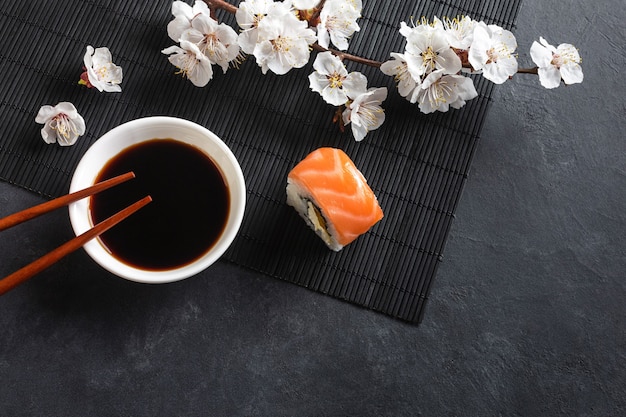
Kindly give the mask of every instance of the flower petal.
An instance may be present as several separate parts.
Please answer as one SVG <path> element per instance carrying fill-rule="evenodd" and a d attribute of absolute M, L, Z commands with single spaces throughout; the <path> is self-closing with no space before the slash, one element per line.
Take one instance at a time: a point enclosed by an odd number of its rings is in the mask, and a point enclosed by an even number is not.
<path fill-rule="evenodd" d="M 456 53 L 449 47 L 440 52 L 437 61 L 437 68 L 443 69 L 445 74 L 455 74 L 460 71 L 462 67 L 462 63 L 460 59 Z"/>
<path fill-rule="evenodd" d="M 359 72 L 351 72 L 343 81 L 343 88 L 345 91 L 347 96 L 353 99 L 367 91 L 367 77 L 363 74 Z"/>
<path fill-rule="evenodd" d="M 348 101 L 348 97 L 344 91 L 340 88 L 333 88 L 330 86 L 326 86 L 321 93 L 322 97 L 326 102 L 335 106 L 339 106 L 344 104 Z"/>
<path fill-rule="evenodd" d="M 564 83 L 568 85 L 582 82 L 584 78 L 583 72 L 581 67 L 577 64 L 573 63 L 569 63 L 564 65 L 560 68 L 560 73 L 563 79 Z"/>
<path fill-rule="evenodd" d="M 293 3 L 294 7 L 300 10 L 305 10 L 312 9 L 321 1 L 319 0 L 293 0 Z"/>
<path fill-rule="evenodd" d="M 318 72 L 314 72 L 309 75 L 309 82 L 311 90 L 321 94 L 323 90 L 328 84 L 328 80 L 326 76 Z"/>
<path fill-rule="evenodd" d="M 70 119 L 73 119 L 78 117 L 82 118 L 78 113 L 78 112 L 76 108 L 72 103 L 68 102 L 60 102 L 54 108 L 57 113 L 63 113 L 67 115 Z"/>
<path fill-rule="evenodd" d="M 198 44 L 204 40 L 204 34 L 197 29 L 192 27 L 187 29 L 180 35 L 180 37 L 179 41 L 184 40 L 193 43 Z"/>
<path fill-rule="evenodd" d="M 508 80 L 512 76 L 517 72 L 517 61 L 513 58 L 505 60 L 499 60 L 497 64 L 493 63 L 488 64 L 483 67 L 483 76 L 487 79 L 491 81 L 496 84 L 501 84 Z"/>
<path fill-rule="evenodd" d="M 351 130 L 354 137 L 355 141 L 359 142 L 363 140 L 367 134 L 369 132 L 368 131 L 367 127 L 356 123 L 352 123 L 351 126 Z"/>
<path fill-rule="evenodd" d="M 56 131 L 48 124 L 50 123 L 46 123 L 40 132 L 43 139 L 45 143 L 50 144 L 55 143 L 57 140 Z"/>
<path fill-rule="evenodd" d="M 552 58 L 552 52 L 547 48 L 539 43 L 534 41 L 530 48 L 530 52 L 531 58 L 535 64 L 539 67 L 546 67 L 550 65 Z"/>
<path fill-rule="evenodd" d="M 213 71 L 211 62 L 205 57 L 203 59 L 199 59 L 197 63 L 193 68 L 193 69 L 188 75 L 189 80 L 197 87 L 202 87 L 206 86 L 213 76 Z"/>
<path fill-rule="evenodd" d="M 344 64 L 343 64 L 339 58 L 330 52 L 326 51 L 318 54 L 313 64 L 313 68 L 318 72 L 325 75 L 330 75 L 336 73 L 340 75 L 345 76 L 348 74 Z"/>
<path fill-rule="evenodd" d="M 108 64 L 112 62 L 112 55 L 107 47 L 100 47 L 95 49 L 93 54 L 92 63 L 94 67 L 99 67 Z"/>
<path fill-rule="evenodd" d="M 38 113 L 35 118 L 36 123 L 42 124 L 46 123 L 46 122 L 57 114 L 57 112 L 53 106 L 48 105 L 44 105 L 39 109 Z"/>
<path fill-rule="evenodd" d="M 561 74 L 557 68 L 552 65 L 545 67 L 540 67 L 538 70 L 538 74 L 541 85 L 545 88 L 549 89 L 556 88 L 560 86 L 561 78 Z"/>
<path fill-rule="evenodd" d="M 192 6 L 182 1 L 177 0 L 172 3 L 171 10 L 172 15 L 176 17 L 181 16 L 186 18 L 190 20 L 193 16 Z"/>
<path fill-rule="evenodd" d="M 178 16 L 167 24 L 167 31 L 168 35 L 173 41 L 178 42 L 185 31 L 191 28 L 191 24 L 189 19 L 184 16 Z"/>

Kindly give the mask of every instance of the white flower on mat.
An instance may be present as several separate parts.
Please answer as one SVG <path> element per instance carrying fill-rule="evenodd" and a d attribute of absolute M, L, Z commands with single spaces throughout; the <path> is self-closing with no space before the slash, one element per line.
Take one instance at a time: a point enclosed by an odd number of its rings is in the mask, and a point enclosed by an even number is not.
<path fill-rule="evenodd" d="M 457 17 L 452 19 L 444 18 L 442 22 L 445 30 L 446 37 L 451 47 L 463 50 L 468 50 L 473 40 L 473 34 L 476 22 L 467 16 L 463 17 Z"/>
<path fill-rule="evenodd" d="M 530 51 L 531 57 L 533 61 L 538 67 L 538 73 L 541 85 L 546 88 L 555 88 L 559 86 L 562 79 L 566 85 L 578 83 L 582 82 L 584 77 L 580 65 L 581 59 L 577 49 L 572 44 L 561 44 L 556 48 L 548 43 L 542 36 L 539 43 L 535 41 L 531 46 Z"/>
<path fill-rule="evenodd" d="M 211 62 L 200 50 L 197 45 L 189 41 L 181 40 L 180 47 L 175 45 L 162 50 L 163 54 L 169 55 L 168 60 L 180 70 L 177 73 L 189 79 L 195 86 L 202 87 L 206 85 L 213 78 L 213 71 Z"/>
<path fill-rule="evenodd" d="M 360 0 L 351 1 L 339 0 L 327 0 L 320 13 L 320 22 L 317 28 L 319 45 L 325 48 L 329 47 L 330 42 L 340 50 L 346 50 L 348 47 L 348 39 L 356 32 L 360 30 L 357 19 L 361 17 L 362 4 Z"/>
<path fill-rule="evenodd" d="M 414 91 L 418 84 L 409 71 L 407 62 L 403 54 L 393 52 L 390 54 L 393 59 L 387 61 L 382 64 L 380 68 L 383 73 L 390 76 L 393 76 L 397 84 L 399 94 L 403 97 L 406 97 Z"/>
<path fill-rule="evenodd" d="M 345 104 L 350 98 L 354 98 L 367 90 L 367 79 L 363 74 L 356 72 L 348 73 L 345 66 L 341 60 L 330 52 L 323 52 L 318 54 L 313 64 L 315 71 L 309 75 L 310 87 L 312 90 L 320 94 L 327 103 L 337 106 Z"/>
<path fill-rule="evenodd" d="M 462 66 L 461 60 L 451 48 L 441 22 L 437 20 L 433 26 L 422 24 L 409 31 L 405 31 L 407 39 L 406 50 L 404 56 L 408 65 L 408 69 L 415 79 L 421 79 L 421 77 L 437 70 L 443 70 L 445 74 L 454 74 L 460 71 Z"/>
<path fill-rule="evenodd" d="M 225 74 L 227 70 L 230 62 L 237 58 L 239 54 L 238 35 L 231 27 L 223 23 L 220 24 L 215 20 L 209 16 L 202 14 L 195 17 L 191 23 L 192 27 L 183 32 L 181 36 L 181 40 L 188 41 L 197 45 L 200 51 L 214 64 L 219 64 Z"/>
<path fill-rule="evenodd" d="M 517 59 L 514 52 L 517 47 L 517 43 L 514 35 L 509 31 L 495 25 L 491 25 L 487 26 L 484 22 L 479 22 L 474 29 L 474 38 L 470 47 L 468 59 L 474 69 L 483 71 L 482 73 L 485 78 L 497 84 L 502 84 L 517 72 L 518 66 Z"/>
<path fill-rule="evenodd" d="M 41 107 L 35 119 L 36 123 L 45 125 L 41 130 L 41 136 L 46 143 L 50 144 L 55 142 L 62 146 L 68 146 L 72 145 L 77 141 L 78 137 L 85 133 L 86 126 L 83 118 L 78 112 L 75 106 L 69 102 L 60 102 L 55 106 L 45 105 Z"/>
<path fill-rule="evenodd" d="M 174 19 L 167 24 L 167 32 L 170 38 L 175 42 L 179 42 L 183 32 L 191 28 L 192 26 L 192 21 L 196 16 L 201 15 L 210 16 L 210 11 L 207 4 L 201 0 L 197 0 L 192 7 L 190 5 L 182 1 L 176 1 L 172 2 L 171 12 L 174 17 Z"/>
<path fill-rule="evenodd" d="M 112 61 L 112 57 L 111 53 L 107 47 L 102 47 L 94 49 L 91 45 L 87 45 L 84 60 L 85 71 L 81 76 L 79 83 L 85 85 L 90 88 L 94 87 L 100 91 L 113 92 L 120 92 L 121 88 L 120 84 L 123 78 L 123 72 L 121 67 L 116 65 Z"/>
<path fill-rule="evenodd" d="M 240 3 L 236 12 L 235 17 L 238 24 L 242 31 L 239 35 L 239 43 L 243 52 L 247 54 L 253 54 L 256 46 L 259 40 L 259 24 L 265 17 L 272 16 L 281 16 L 291 14 L 291 10 L 288 4 L 283 2 L 275 2 L 272 0 L 248 0 Z"/>
<path fill-rule="evenodd" d="M 258 24 L 259 35 L 253 53 L 264 75 L 269 70 L 278 75 L 283 75 L 293 68 L 300 68 L 308 63 L 310 55 L 310 45 L 316 41 L 315 32 L 309 28 L 307 22 L 301 21 L 292 13 L 283 15 L 267 15 Z"/>
<path fill-rule="evenodd" d="M 381 87 L 379 88 L 373 88 L 359 95 L 350 103 L 346 107 L 342 115 L 344 125 L 352 124 L 352 134 L 356 141 L 362 141 L 369 131 L 374 130 L 381 126 L 385 119 L 385 113 L 381 106 L 382 102 L 387 98 L 387 87 Z"/>
<path fill-rule="evenodd" d="M 465 105 L 467 100 L 473 99 L 478 95 L 471 78 L 460 75 L 452 74 L 445 75 L 441 69 L 428 75 L 420 87 L 416 88 L 410 100 L 413 104 L 417 102 L 421 111 L 426 114 L 436 111 L 446 112 L 450 107 L 458 109 Z"/>

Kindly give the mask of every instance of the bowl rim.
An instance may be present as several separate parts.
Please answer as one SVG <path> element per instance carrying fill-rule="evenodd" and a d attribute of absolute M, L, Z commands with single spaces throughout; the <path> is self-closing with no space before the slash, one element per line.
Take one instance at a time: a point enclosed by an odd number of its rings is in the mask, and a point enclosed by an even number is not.
<path fill-rule="evenodd" d="M 231 202 L 228 220 L 220 238 L 203 256 L 188 264 L 173 269 L 152 271 L 136 268 L 119 260 L 108 251 L 97 237 L 83 246 L 88 255 L 99 265 L 113 274 L 131 281 L 146 283 L 168 283 L 188 278 L 201 272 L 217 261 L 230 246 L 237 235 L 244 216 L 246 201 L 246 184 L 241 167 L 231 149 L 215 134 L 208 129 L 192 121 L 170 116 L 150 116 L 132 120 L 118 125 L 104 134 L 92 144 L 81 158 L 74 171 L 70 185 L 70 192 L 77 191 L 93 184 L 102 167 L 121 151 L 136 144 L 155 139 L 172 139 L 193 145 L 210 158 L 219 168 L 228 185 Z M 89 197 L 68 205 L 71 226 L 77 236 L 93 226 L 89 212 Z M 152 135 L 161 131 L 170 134 Z"/>

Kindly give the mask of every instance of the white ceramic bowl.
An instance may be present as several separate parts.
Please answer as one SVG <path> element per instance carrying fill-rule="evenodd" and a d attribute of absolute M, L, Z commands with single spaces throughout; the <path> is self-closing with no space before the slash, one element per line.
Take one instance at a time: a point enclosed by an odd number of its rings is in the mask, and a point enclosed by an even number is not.
<path fill-rule="evenodd" d="M 139 269 L 122 262 L 116 258 L 104 247 L 99 239 L 93 239 L 83 247 L 86 251 L 99 265 L 116 275 L 134 281 L 146 283 L 167 283 L 187 278 L 202 271 L 219 259 L 228 248 L 237 234 L 243 218 L 246 199 L 245 181 L 239 164 L 232 152 L 215 134 L 203 127 L 190 121 L 171 117 L 158 116 L 139 119 L 125 123 L 106 133 L 91 146 L 80 161 L 73 175 L 70 187 L 70 192 L 78 191 L 94 184 L 99 173 L 105 164 L 127 147 L 156 138 L 171 138 L 194 146 L 207 154 L 220 169 L 226 181 L 230 194 L 230 210 L 225 228 L 220 238 L 207 253 L 193 262 L 174 269 L 159 271 L 152 271 Z M 79 235 L 93 227 L 89 209 L 89 198 L 85 198 L 69 206 L 70 221 L 75 234 Z"/>

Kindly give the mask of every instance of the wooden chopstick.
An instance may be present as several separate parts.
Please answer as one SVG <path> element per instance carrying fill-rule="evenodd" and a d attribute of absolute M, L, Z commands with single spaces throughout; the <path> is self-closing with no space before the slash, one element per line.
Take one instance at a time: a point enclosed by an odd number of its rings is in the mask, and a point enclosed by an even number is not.
<path fill-rule="evenodd" d="M 101 222 L 89 230 L 67 242 L 33 262 L 19 270 L 0 280 L 0 296 L 47 268 L 65 256 L 71 253 L 81 247 L 90 240 L 103 233 L 141 208 L 152 201 L 151 196 L 147 196 L 142 199 L 129 206 Z"/>
<path fill-rule="evenodd" d="M 135 177 L 134 172 L 129 172 L 101 182 L 81 190 L 63 196 L 38 205 L 0 219 L 0 231 L 4 230 L 33 218 L 91 195 L 105 190 Z"/>

